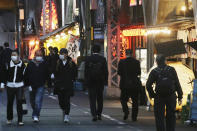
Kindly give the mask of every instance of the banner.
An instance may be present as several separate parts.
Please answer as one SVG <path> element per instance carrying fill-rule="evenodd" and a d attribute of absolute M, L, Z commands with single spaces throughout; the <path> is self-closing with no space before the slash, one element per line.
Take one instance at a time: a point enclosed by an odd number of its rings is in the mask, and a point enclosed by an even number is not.
<path fill-rule="evenodd" d="M 99 7 L 98 6 L 97 0 L 90 0 L 90 10 L 95 10 Z"/>
<path fill-rule="evenodd" d="M 79 52 L 80 42 L 78 37 L 71 35 L 69 40 L 67 44 L 67 47 L 66 47 L 68 51 L 68 55 L 74 60 L 77 60 L 78 55 L 79 57 Z"/>
<path fill-rule="evenodd" d="M 197 1 L 196 0 L 192 0 L 193 10 L 194 14 L 194 18 L 196 29 L 196 33 L 197 31 Z"/>
<path fill-rule="evenodd" d="M 105 11 L 104 2 L 102 0 L 98 0 L 98 9 L 96 11 L 96 23 L 98 23 L 99 25 L 99 23 L 103 24 L 105 21 L 104 17 L 105 19 Z"/>

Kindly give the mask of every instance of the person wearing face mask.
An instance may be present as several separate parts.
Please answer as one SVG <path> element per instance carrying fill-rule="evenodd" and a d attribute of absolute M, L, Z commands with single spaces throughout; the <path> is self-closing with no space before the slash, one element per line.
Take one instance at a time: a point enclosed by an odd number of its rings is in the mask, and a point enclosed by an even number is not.
<path fill-rule="evenodd" d="M 37 50 L 35 53 L 35 57 L 34 58 L 27 66 L 25 73 L 25 82 L 26 86 L 29 86 L 30 96 L 30 101 L 33 111 L 32 116 L 33 120 L 35 123 L 39 122 L 39 118 L 42 105 L 43 98 L 44 92 L 45 84 L 47 80 L 49 75 L 48 70 L 48 69 L 46 61 L 43 60 L 43 53 L 41 50 Z"/>
<path fill-rule="evenodd" d="M 13 50 L 11 54 L 11 61 L 7 64 L 5 64 L 3 72 L 1 72 L 3 75 L 2 79 L 1 88 L 5 88 L 6 85 L 7 89 L 7 124 L 12 124 L 13 116 L 13 105 L 15 97 L 16 97 L 17 109 L 18 120 L 18 124 L 19 126 L 23 126 L 24 124 L 22 120 L 23 115 L 22 110 L 22 96 L 23 98 L 24 76 L 25 68 L 26 68 L 25 64 L 20 60 L 18 51 L 17 50 Z"/>
<path fill-rule="evenodd" d="M 77 75 L 77 69 L 76 65 L 68 55 L 68 53 L 67 49 L 63 48 L 60 51 L 60 56 L 59 54 L 60 61 L 59 59 L 56 66 L 55 77 L 55 85 L 54 94 L 57 94 L 58 96 L 59 104 L 61 108 L 63 111 L 64 117 L 64 121 L 65 123 L 69 122 L 70 104 L 70 97 L 74 95 L 73 87 L 73 83 Z"/>

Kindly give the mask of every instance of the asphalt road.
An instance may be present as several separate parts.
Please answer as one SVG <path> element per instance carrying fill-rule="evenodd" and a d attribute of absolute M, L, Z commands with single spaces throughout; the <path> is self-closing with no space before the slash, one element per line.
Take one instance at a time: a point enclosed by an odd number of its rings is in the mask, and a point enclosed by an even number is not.
<path fill-rule="evenodd" d="M 16 111 L 14 108 L 14 120 L 12 125 L 6 125 L 6 104 L 7 100 L 6 95 L 5 91 L 2 93 L 0 93 L 0 131 L 64 131 L 62 130 L 71 131 L 127 131 L 156 131 L 155 126 L 153 112 L 151 111 L 145 111 L 145 107 L 141 106 L 140 108 L 138 120 L 137 122 L 132 122 L 130 118 L 126 121 L 122 120 L 123 115 L 119 101 L 120 100 L 113 100 L 105 99 L 103 115 L 102 114 L 103 121 L 92 122 L 89 107 L 89 103 L 87 93 L 83 92 L 76 92 L 74 97 L 72 99 L 72 104 L 70 116 L 70 123 L 68 124 L 63 123 L 63 119 L 62 112 L 58 104 L 58 100 L 56 96 L 50 96 L 46 91 L 43 103 L 43 107 L 41 112 L 40 121 L 38 124 L 33 123 L 31 116 L 32 111 L 29 102 L 28 103 L 29 110 L 28 114 L 24 116 L 24 120 L 25 124 L 23 127 L 18 127 L 16 123 L 17 120 Z M 177 131 L 196 131 L 196 127 L 186 126 L 177 121 Z M 26 93 L 27 100 L 29 99 L 28 90 Z"/>

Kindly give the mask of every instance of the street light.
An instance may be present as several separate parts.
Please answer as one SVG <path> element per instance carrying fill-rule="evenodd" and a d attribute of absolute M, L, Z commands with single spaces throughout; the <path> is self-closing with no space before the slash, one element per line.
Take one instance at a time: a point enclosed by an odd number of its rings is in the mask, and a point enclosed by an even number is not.
<path fill-rule="evenodd" d="M 182 12 L 183 10 L 184 16 L 185 18 L 186 8 L 187 10 L 186 6 L 182 6 L 181 9 Z"/>
<path fill-rule="evenodd" d="M 181 9 L 181 10 L 185 12 L 186 10 L 186 6 L 182 6 Z"/>

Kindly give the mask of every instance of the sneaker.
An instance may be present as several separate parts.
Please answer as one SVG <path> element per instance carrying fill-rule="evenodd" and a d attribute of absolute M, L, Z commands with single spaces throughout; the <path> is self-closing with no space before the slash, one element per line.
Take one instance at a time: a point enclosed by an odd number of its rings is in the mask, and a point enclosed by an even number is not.
<path fill-rule="evenodd" d="M 23 126 L 25 124 L 22 122 L 18 122 L 19 127 L 20 126 Z"/>
<path fill-rule="evenodd" d="M 33 117 L 33 121 L 36 123 L 40 122 L 39 121 L 38 117 Z"/>
<path fill-rule="evenodd" d="M 7 120 L 7 125 L 11 125 L 12 124 L 12 120 Z"/>
<path fill-rule="evenodd" d="M 97 121 L 97 117 L 95 117 L 97 116 L 93 117 L 92 121 L 95 122 Z"/>
<path fill-rule="evenodd" d="M 69 122 L 69 115 L 65 115 L 64 118 L 64 122 L 67 123 Z"/>

